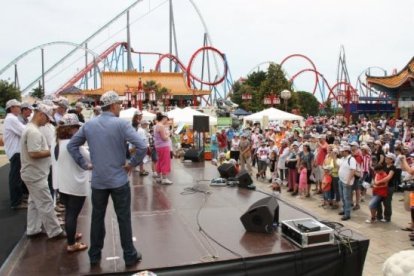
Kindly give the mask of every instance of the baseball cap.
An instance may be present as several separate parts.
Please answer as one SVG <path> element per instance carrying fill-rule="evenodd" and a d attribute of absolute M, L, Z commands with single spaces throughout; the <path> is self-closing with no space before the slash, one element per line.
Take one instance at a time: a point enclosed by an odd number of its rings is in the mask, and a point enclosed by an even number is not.
<path fill-rule="evenodd" d="M 7 100 L 6 106 L 6 110 L 14 106 L 16 106 L 21 107 L 21 103 L 17 100 L 16 99 L 12 99 L 8 101 Z"/>
<path fill-rule="evenodd" d="M 58 108 L 58 107 L 53 101 L 49 99 L 46 99 L 41 102 L 42 103 L 46 105 L 50 106 L 54 109 Z"/>
<path fill-rule="evenodd" d="M 50 106 L 46 105 L 42 103 L 39 103 L 37 107 L 37 111 L 39 111 L 43 113 L 47 116 L 50 121 L 54 121 L 53 114 L 53 108 Z"/>
<path fill-rule="evenodd" d="M 114 91 L 111 90 L 106 92 L 101 96 L 100 100 L 102 104 L 100 105 L 103 107 L 108 106 L 115 103 L 118 103 L 123 102 L 120 99 L 118 94 Z"/>
<path fill-rule="evenodd" d="M 67 126 L 79 126 L 83 124 L 81 123 L 80 123 L 77 115 L 73 113 L 68 113 L 64 115 L 59 122 L 60 125 Z"/>
<path fill-rule="evenodd" d="M 84 106 L 81 102 L 77 102 L 75 105 L 75 108 L 83 108 Z"/>
<path fill-rule="evenodd" d="M 25 102 L 24 101 L 21 105 L 22 110 L 24 108 L 26 108 L 32 110 L 33 110 L 33 106 L 29 103 Z"/>
<path fill-rule="evenodd" d="M 146 120 L 142 120 L 140 123 L 141 125 L 148 124 L 150 123 Z"/>
<path fill-rule="evenodd" d="M 387 153 L 385 157 L 387 158 L 391 158 L 389 159 L 395 160 L 396 158 L 395 154 L 391 153 Z"/>
<path fill-rule="evenodd" d="M 55 101 L 58 106 L 62 107 L 67 109 L 69 106 L 69 102 L 66 98 L 61 96 L 62 97 L 60 97 Z"/>
<path fill-rule="evenodd" d="M 351 151 L 350 146 L 344 145 L 340 148 L 340 151 Z"/>
<path fill-rule="evenodd" d="M 358 142 L 354 141 L 350 143 L 350 146 L 354 146 L 359 147 L 359 146 Z"/>
<path fill-rule="evenodd" d="M 138 111 L 135 111 L 134 115 L 142 115 L 143 114 L 140 110 L 136 110 Z"/>

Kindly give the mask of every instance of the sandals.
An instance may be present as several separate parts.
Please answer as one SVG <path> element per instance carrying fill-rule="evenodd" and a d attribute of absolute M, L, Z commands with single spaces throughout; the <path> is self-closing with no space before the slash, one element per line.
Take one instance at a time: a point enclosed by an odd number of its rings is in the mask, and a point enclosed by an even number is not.
<path fill-rule="evenodd" d="M 140 171 L 139 174 L 141 176 L 145 176 L 149 175 L 149 172 L 145 171 Z"/>
<path fill-rule="evenodd" d="M 75 240 L 77 240 L 81 239 L 83 235 L 81 234 L 83 233 L 76 233 L 75 236 Z"/>
<path fill-rule="evenodd" d="M 72 245 L 68 245 L 67 248 L 67 252 L 71 252 L 70 253 L 84 250 L 88 248 L 88 246 L 83 243 L 79 242 L 76 242 L 76 243 Z"/>

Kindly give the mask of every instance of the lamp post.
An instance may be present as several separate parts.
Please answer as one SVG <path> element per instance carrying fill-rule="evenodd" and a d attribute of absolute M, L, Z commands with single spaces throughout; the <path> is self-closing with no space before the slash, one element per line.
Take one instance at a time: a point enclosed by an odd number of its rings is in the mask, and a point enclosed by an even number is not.
<path fill-rule="evenodd" d="M 126 103 L 123 105 L 127 108 L 130 108 L 131 106 L 132 94 L 131 89 L 127 86 L 125 93 L 125 97 Z"/>
<path fill-rule="evenodd" d="M 352 90 L 348 85 L 346 89 L 347 90 L 338 92 L 337 96 L 337 100 L 342 106 L 346 105 L 345 110 L 345 116 L 347 124 L 348 126 L 350 123 L 351 109 L 350 104 L 351 106 L 351 103 L 357 104 L 359 100 L 359 96 L 356 91 L 357 90 Z"/>
<path fill-rule="evenodd" d="M 272 92 L 269 95 L 265 96 L 263 102 L 265 105 L 269 105 L 274 106 L 272 105 L 280 104 L 280 98 Z"/>
<path fill-rule="evenodd" d="M 247 108 L 245 109 L 251 109 L 249 108 L 250 106 L 250 102 L 252 99 L 252 94 L 250 93 L 243 93 L 241 97 L 242 99 L 245 103 L 245 105 L 243 105 Z"/>
<path fill-rule="evenodd" d="M 139 110 L 142 110 L 142 102 L 145 101 L 145 91 L 143 89 L 141 78 L 139 78 L 138 87 L 136 98 L 136 102 L 137 101 L 139 106 Z M 135 102 L 135 108 L 136 106 L 137 102 L 136 104 Z"/>
<path fill-rule="evenodd" d="M 167 111 L 166 103 L 167 101 L 167 105 L 169 105 L 169 101 L 173 98 L 173 95 L 172 95 L 168 92 L 164 94 L 163 93 L 162 97 L 164 104 L 164 111 Z"/>
<path fill-rule="evenodd" d="M 287 105 L 288 101 L 291 97 L 291 91 L 290 91 L 286 89 L 282 91 L 281 90 L 280 96 L 281 94 L 281 97 L 284 101 L 285 107 L 285 111 L 287 111 Z"/>

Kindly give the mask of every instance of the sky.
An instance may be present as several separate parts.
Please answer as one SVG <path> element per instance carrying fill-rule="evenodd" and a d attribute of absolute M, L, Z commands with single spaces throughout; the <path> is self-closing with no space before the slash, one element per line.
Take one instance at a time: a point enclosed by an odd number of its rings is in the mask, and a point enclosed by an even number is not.
<path fill-rule="evenodd" d="M 244 77 L 261 63 L 268 61 L 278 63 L 291 54 L 301 54 L 309 57 L 332 86 L 336 82 L 338 62 L 341 45 L 345 50 L 347 67 L 352 85 L 370 67 L 381 67 L 390 74 L 394 69 L 401 70 L 414 55 L 414 38 L 410 33 L 414 20 L 414 2 L 410 0 L 391 1 L 387 0 L 258 0 L 254 1 L 238 0 L 193 0 L 199 9 L 206 24 L 214 47 L 225 53 L 233 80 Z M 135 1 L 129 0 L 78 0 L 66 1 L 44 0 L 0 0 L 4 8 L 0 21 L 2 42 L 0 46 L 0 69 L 27 50 L 48 42 L 58 41 L 81 42 Z M 143 0 L 131 9 L 131 41 L 134 50 L 167 53 L 169 49 L 168 16 L 168 0 Z M 192 54 L 203 45 L 204 26 L 189 0 L 173 0 L 174 14 L 179 57 L 186 65 Z M 83 52 L 79 50 L 76 55 L 46 76 L 46 93 L 52 93 L 83 67 L 84 62 Z M 126 41 L 126 17 L 123 16 L 89 43 L 90 49 L 99 54 L 116 41 Z M 19 81 L 22 88 L 41 74 L 40 49 L 32 52 L 18 62 Z M 73 47 L 63 45 L 45 47 L 45 68 L 49 67 Z M 289 76 L 312 66 L 304 58 L 291 58 L 282 67 Z M 315 76 L 311 73 L 305 73 L 296 79 L 293 87 L 297 90 L 313 91 Z M 146 71 L 154 68 L 156 57 L 144 56 L 141 61 Z M 14 67 L 0 75 L 0 79 L 14 80 Z M 371 75 L 384 75 L 380 69 L 371 69 Z M 133 63 L 138 65 L 138 55 L 133 55 Z M 218 58 L 220 72 L 223 65 Z M 201 64 L 201 55 L 195 61 Z M 163 63 L 163 70 L 167 68 L 167 63 Z M 258 68 L 266 70 L 266 64 Z"/>

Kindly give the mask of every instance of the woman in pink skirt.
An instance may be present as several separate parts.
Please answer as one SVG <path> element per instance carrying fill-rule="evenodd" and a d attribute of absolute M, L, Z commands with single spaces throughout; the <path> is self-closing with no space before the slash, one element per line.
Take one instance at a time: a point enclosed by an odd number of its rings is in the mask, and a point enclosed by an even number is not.
<path fill-rule="evenodd" d="M 168 126 L 168 116 L 162 113 L 157 113 L 157 123 L 154 127 L 154 146 L 156 150 L 158 160 L 156 166 L 157 177 L 155 178 L 157 183 L 168 185 L 172 184 L 172 181 L 167 178 L 167 176 L 171 170 L 171 162 L 170 153 L 171 147 L 170 134 Z"/>

